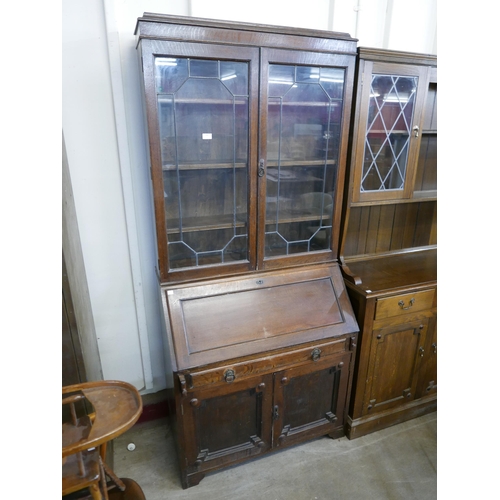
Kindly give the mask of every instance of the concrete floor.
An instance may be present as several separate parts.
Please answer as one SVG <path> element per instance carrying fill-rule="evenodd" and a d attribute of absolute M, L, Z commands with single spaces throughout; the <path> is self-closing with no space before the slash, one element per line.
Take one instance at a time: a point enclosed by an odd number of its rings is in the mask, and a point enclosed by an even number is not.
<path fill-rule="evenodd" d="M 175 500 L 179 499 L 230 500 L 413 500 L 437 499 L 437 416 L 435 412 L 418 418 L 351 441 L 345 437 L 335 440 L 325 437 L 209 474 L 196 486 L 183 490 L 181 486 L 173 437 L 166 418 L 138 424 L 114 441 L 114 469 L 118 476 L 134 479 L 142 488 L 147 500 Z M 128 443 L 135 443 L 135 451 L 127 451 Z"/>

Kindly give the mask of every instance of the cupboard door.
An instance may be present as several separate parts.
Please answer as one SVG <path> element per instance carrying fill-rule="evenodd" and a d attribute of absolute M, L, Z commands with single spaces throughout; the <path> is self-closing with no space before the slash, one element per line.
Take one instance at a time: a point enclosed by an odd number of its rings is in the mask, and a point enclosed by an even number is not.
<path fill-rule="evenodd" d="M 422 115 L 428 82 L 428 67 L 364 61 L 361 79 L 361 96 L 359 104 L 360 111 L 355 152 L 355 168 L 353 202 L 393 200 L 411 198 L 421 137 Z"/>
<path fill-rule="evenodd" d="M 248 270 L 255 267 L 255 206 L 250 201 L 255 188 L 255 180 L 249 171 L 255 171 L 255 146 L 251 141 L 256 135 L 257 119 L 258 49 L 242 47 L 236 49 L 224 46 L 142 40 L 143 69 L 146 88 L 146 107 L 150 137 L 150 150 L 160 263 L 160 273 L 163 281 L 173 274 L 179 279 L 200 276 L 200 270 L 216 266 L 219 273 L 226 269 Z"/>
<path fill-rule="evenodd" d="M 181 420 L 184 446 L 186 474 L 197 474 L 235 462 L 246 457 L 257 455 L 271 447 L 271 432 L 270 419 L 272 404 L 272 375 L 266 375 L 238 382 L 229 383 L 225 386 L 210 390 L 204 389 L 188 393 L 187 397 L 183 398 L 181 410 L 182 416 Z"/>
<path fill-rule="evenodd" d="M 437 69 L 433 68 L 430 72 L 429 83 L 425 104 L 422 133 L 413 197 L 416 198 L 433 198 L 437 197 Z"/>
<path fill-rule="evenodd" d="M 273 431 L 273 447 L 279 447 L 293 445 L 306 439 L 328 434 L 343 426 L 351 353 L 347 352 L 340 355 L 298 367 L 288 369 L 274 374 Z"/>
<path fill-rule="evenodd" d="M 424 351 L 425 337 L 429 321 L 423 317 L 422 320 L 379 329 L 373 331 L 369 359 L 368 374 L 363 409 L 363 414 L 371 414 L 388 409 L 415 399 L 418 371 Z"/>
<path fill-rule="evenodd" d="M 418 387 L 416 396 L 417 398 L 432 394 L 437 393 L 437 337 L 436 316 L 429 319 L 429 324 L 424 352 L 421 361 L 418 377 Z"/>
<path fill-rule="evenodd" d="M 353 61 L 352 57 L 306 52 L 263 49 L 261 75 L 259 178 L 259 264 L 264 267 L 275 267 L 283 264 L 283 259 L 299 259 L 303 262 L 334 259 L 336 255 L 340 216 L 341 195 L 343 180 L 352 79 Z"/>

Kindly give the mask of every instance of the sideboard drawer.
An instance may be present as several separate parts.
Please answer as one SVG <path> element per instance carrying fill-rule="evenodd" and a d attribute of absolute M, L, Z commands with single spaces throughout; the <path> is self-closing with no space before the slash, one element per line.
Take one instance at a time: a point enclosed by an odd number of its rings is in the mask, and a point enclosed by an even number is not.
<path fill-rule="evenodd" d="M 375 319 L 382 319 L 405 314 L 427 310 L 433 307 L 435 289 L 431 289 L 412 293 L 399 295 L 391 297 L 379 299 L 376 306 Z"/>

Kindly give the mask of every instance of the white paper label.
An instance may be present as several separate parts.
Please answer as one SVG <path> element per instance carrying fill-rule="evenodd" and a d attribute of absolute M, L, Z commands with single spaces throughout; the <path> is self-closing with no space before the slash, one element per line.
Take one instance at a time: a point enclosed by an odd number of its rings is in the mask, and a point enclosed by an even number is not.
<path fill-rule="evenodd" d="M 202 139 L 205 140 L 211 140 L 212 138 L 212 133 L 202 133 Z"/>

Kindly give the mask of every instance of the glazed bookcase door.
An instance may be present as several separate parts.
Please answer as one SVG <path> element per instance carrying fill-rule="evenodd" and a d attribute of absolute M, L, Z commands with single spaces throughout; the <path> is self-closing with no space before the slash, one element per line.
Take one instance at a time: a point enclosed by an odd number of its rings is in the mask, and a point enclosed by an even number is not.
<path fill-rule="evenodd" d="M 249 174 L 256 165 L 254 140 L 257 122 L 258 49 L 241 47 L 236 49 L 224 46 L 142 40 L 142 53 L 148 126 L 150 137 L 150 154 L 157 228 L 160 276 L 162 281 L 167 281 L 249 270 L 255 267 L 255 204 L 250 201 L 255 190 L 255 176 Z"/>
<path fill-rule="evenodd" d="M 428 67 L 405 65 L 396 65 L 388 63 L 365 61 L 362 75 L 360 111 L 354 163 L 355 167 L 353 201 L 357 202 L 395 200 L 412 197 L 417 158 L 422 134 L 422 116 L 428 79 Z"/>
<path fill-rule="evenodd" d="M 422 136 L 420 144 L 419 157 L 415 181 L 413 197 L 421 199 L 424 198 L 437 198 L 437 69 L 433 67 L 430 71 L 429 84 L 425 102 L 423 121 Z"/>
<path fill-rule="evenodd" d="M 285 265 L 331 260 L 337 257 L 341 198 L 338 193 L 342 191 L 350 103 L 350 88 L 352 84 L 353 62 L 351 57 L 335 55 L 273 49 L 262 49 L 260 102 L 259 187 L 259 267 L 270 268 Z"/>

